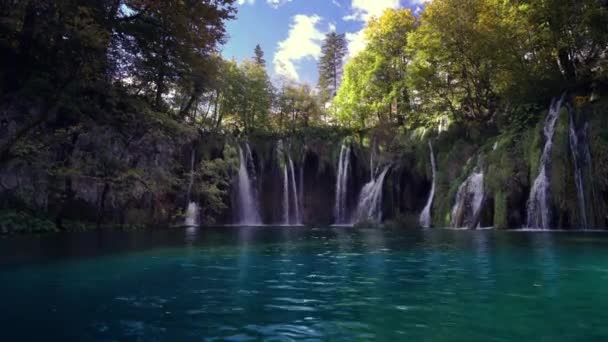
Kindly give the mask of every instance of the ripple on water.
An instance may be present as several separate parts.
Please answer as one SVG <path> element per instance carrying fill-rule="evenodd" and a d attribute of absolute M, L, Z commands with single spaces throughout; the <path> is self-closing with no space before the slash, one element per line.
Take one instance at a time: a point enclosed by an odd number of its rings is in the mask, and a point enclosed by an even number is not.
<path fill-rule="evenodd" d="M 265 336 L 280 336 L 289 337 L 295 339 L 299 339 L 322 338 L 323 334 L 318 330 L 312 327 L 304 325 L 290 324 L 273 324 L 269 325 L 249 325 L 245 326 L 245 329 L 256 333 Z"/>
<path fill-rule="evenodd" d="M 323 303 L 325 302 L 321 300 L 311 299 L 300 299 L 284 297 L 280 297 L 276 298 L 273 298 L 274 301 L 281 301 L 290 303 L 295 304 L 299 304 L 318 303 Z"/>
<path fill-rule="evenodd" d="M 294 305 L 278 305 L 268 304 L 264 307 L 271 309 L 275 309 L 288 311 L 299 312 L 312 312 L 317 311 L 317 309 L 313 307 L 308 306 Z"/>

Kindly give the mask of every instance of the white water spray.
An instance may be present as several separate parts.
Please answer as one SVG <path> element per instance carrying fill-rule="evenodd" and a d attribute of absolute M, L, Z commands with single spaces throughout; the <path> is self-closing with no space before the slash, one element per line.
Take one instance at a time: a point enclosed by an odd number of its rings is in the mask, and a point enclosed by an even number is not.
<path fill-rule="evenodd" d="M 198 205 L 194 202 L 190 202 L 187 208 L 184 225 L 188 227 L 195 227 L 199 225 L 198 223 L 199 209 Z"/>
<path fill-rule="evenodd" d="M 585 170 L 591 168 L 591 155 L 589 149 L 587 134 L 588 128 L 586 123 L 581 131 L 577 130 L 574 119 L 574 112 L 571 110 L 569 118 L 569 136 L 570 148 L 572 156 L 574 169 L 574 176 L 577 192 L 577 196 L 579 211 L 579 221 L 578 223 L 582 229 L 589 229 L 590 227 L 587 212 L 587 203 L 584 178 L 583 174 Z"/>
<path fill-rule="evenodd" d="M 430 158 L 432 169 L 432 184 L 431 188 L 430 193 L 425 206 L 420 216 L 419 221 L 420 225 L 424 228 L 430 228 L 431 224 L 431 214 L 432 206 L 434 198 L 435 190 L 436 166 L 435 158 L 431 142 L 429 141 Z"/>
<path fill-rule="evenodd" d="M 286 225 L 290 224 L 290 210 L 289 181 L 289 177 L 287 165 L 285 164 L 283 168 L 283 224 Z"/>
<path fill-rule="evenodd" d="M 238 223 L 241 225 L 257 225 L 261 224 L 261 220 L 258 207 L 257 198 L 257 191 L 255 191 L 252 179 L 255 180 L 255 169 L 251 151 L 249 146 L 247 143 L 246 148 L 247 154 L 245 155 L 242 149 L 239 146 L 239 153 L 240 165 L 238 173 Z M 250 177 L 250 171 L 252 174 Z"/>
<path fill-rule="evenodd" d="M 288 159 L 289 163 L 291 176 L 292 194 L 294 206 L 295 220 L 296 221 L 292 223 L 298 224 L 301 224 L 300 208 L 299 197 L 296 180 L 295 173 L 294 165 L 292 159 L 290 155 L 288 155 Z"/>
<path fill-rule="evenodd" d="M 527 228 L 536 228 L 549 229 L 551 226 L 550 188 L 550 176 L 551 156 L 556 123 L 559 117 L 561 107 L 565 94 L 559 99 L 553 99 L 549 112 L 545 120 L 544 130 L 545 144 L 541 157 L 539 173 L 533 184 L 527 204 Z"/>
<path fill-rule="evenodd" d="M 390 168 L 390 164 L 383 169 L 383 170 L 378 177 L 373 179 L 362 188 L 359 198 L 355 220 L 357 222 L 371 221 L 378 224 L 382 222 L 383 215 L 382 210 L 382 192 L 385 178 Z"/>
<path fill-rule="evenodd" d="M 346 224 L 348 220 L 347 197 L 348 191 L 347 187 L 348 185 L 348 178 L 350 171 L 350 160 L 351 148 L 344 143 L 341 148 L 338 165 L 338 171 L 336 183 L 335 205 L 334 212 L 335 224 Z"/>
<path fill-rule="evenodd" d="M 479 226 L 481 210 L 484 199 L 484 173 L 480 170 L 475 170 L 460 186 L 457 193 L 454 205 L 452 209 L 452 217 L 451 226 L 455 228 L 468 228 L 473 229 Z"/>

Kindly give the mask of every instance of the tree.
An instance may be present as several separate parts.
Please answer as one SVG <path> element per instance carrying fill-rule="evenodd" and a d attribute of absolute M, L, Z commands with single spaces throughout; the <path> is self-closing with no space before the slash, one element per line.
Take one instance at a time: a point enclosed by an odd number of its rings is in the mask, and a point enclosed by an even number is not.
<path fill-rule="evenodd" d="M 325 102 L 330 100 L 336 95 L 339 85 L 343 70 L 343 61 L 347 53 L 347 43 L 344 34 L 338 34 L 335 32 L 329 32 L 326 36 L 321 49 L 321 57 L 318 64 L 319 78 L 318 85 L 321 95 L 321 99 Z"/>
<path fill-rule="evenodd" d="M 403 124 L 410 109 L 410 98 L 405 79 L 407 66 L 410 60 L 410 55 L 406 48 L 409 35 L 415 28 L 416 19 L 409 10 L 395 10 L 389 9 L 379 18 L 372 18 L 364 31 L 367 42 L 365 49 L 347 63 L 343 82 L 333 103 L 337 111 L 337 118 L 339 122 L 359 128 L 364 128 L 370 125 Z"/>
<path fill-rule="evenodd" d="M 260 66 L 265 68 L 266 66 L 266 61 L 264 58 L 264 53 L 260 45 L 258 44 L 257 44 L 254 50 L 254 61 Z"/>
<path fill-rule="evenodd" d="M 305 128 L 321 123 L 321 112 L 318 100 L 310 86 L 297 84 L 290 82 L 286 82 L 282 87 L 276 101 L 276 116 L 278 120 L 277 126 L 281 132 L 289 131 L 293 131 L 299 128 Z"/>
<path fill-rule="evenodd" d="M 150 95 L 151 101 L 158 111 L 164 104 L 163 98 L 180 78 L 192 76 L 197 77 L 197 66 L 217 51 L 217 45 L 223 43 L 226 36 L 224 22 L 234 17 L 235 10 L 233 6 L 234 0 L 204 1 L 186 1 L 174 0 L 168 1 L 134 0 L 126 2 L 119 7 L 128 9 L 128 14 L 119 11 L 117 15 L 118 28 L 115 35 L 116 47 L 114 52 L 120 60 L 118 64 L 128 69 L 128 73 L 134 77 L 138 90 Z"/>
<path fill-rule="evenodd" d="M 433 115 L 450 115 L 457 119 L 484 122 L 491 119 L 499 107 L 500 94 L 510 87 L 514 79 L 514 70 L 518 68 L 529 69 L 520 51 L 529 49 L 522 31 L 517 29 L 518 21 L 510 21 L 512 15 L 517 14 L 517 9 L 507 2 L 491 0 L 468 0 L 464 2 L 452 0 L 438 0 L 429 4 L 421 17 L 420 27 L 412 34 L 407 46 L 413 57 L 408 70 L 409 86 L 417 92 L 416 102 L 419 111 Z"/>

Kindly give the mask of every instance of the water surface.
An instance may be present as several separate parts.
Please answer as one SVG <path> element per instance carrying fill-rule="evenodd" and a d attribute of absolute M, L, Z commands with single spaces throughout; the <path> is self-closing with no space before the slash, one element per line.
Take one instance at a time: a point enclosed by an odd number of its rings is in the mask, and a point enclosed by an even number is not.
<path fill-rule="evenodd" d="M 93 233 L 0 239 L 0 327 L 4 341 L 42 340 L 73 341 L 244 341 L 253 340 L 286 341 L 295 340 L 322 341 L 382 340 L 387 341 L 539 341 L 608 340 L 608 235 L 597 233 L 553 233 L 531 232 L 385 230 L 341 228 L 314 229 L 277 227 L 237 228 L 233 227 L 130 233 Z"/>

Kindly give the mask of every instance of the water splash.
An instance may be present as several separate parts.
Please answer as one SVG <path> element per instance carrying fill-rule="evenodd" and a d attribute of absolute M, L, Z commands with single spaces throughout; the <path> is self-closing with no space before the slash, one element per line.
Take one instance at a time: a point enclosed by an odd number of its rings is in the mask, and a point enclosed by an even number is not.
<path fill-rule="evenodd" d="M 455 228 L 468 228 L 473 229 L 478 227 L 480 223 L 480 215 L 485 195 L 484 194 L 484 175 L 480 168 L 477 168 L 460 186 L 457 193 L 454 205 L 452 209 L 452 215 L 451 226 Z"/>
<path fill-rule="evenodd" d="M 344 143 L 341 148 L 338 165 L 338 171 L 336 183 L 336 192 L 335 199 L 334 218 L 336 224 L 346 224 L 348 220 L 347 198 L 348 190 L 348 178 L 350 171 L 350 162 L 351 148 Z"/>
<path fill-rule="evenodd" d="M 257 192 L 254 187 L 256 177 L 255 172 L 255 167 L 250 147 L 246 143 L 246 155 L 243 150 L 243 149 L 239 147 L 239 155 L 240 165 L 238 173 L 238 201 L 237 205 L 238 209 L 238 218 L 237 222 L 242 225 L 257 225 L 261 224 L 261 221 L 257 199 Z"/>
<path fill-rule="evenodd" d="M 565 94 L 559 99 L 553 99 L 549 112 L 545 120 L 544 129 L 545 145 L 541 156 L 539 173 L 532 186 L 527 205 L 527 227 L 532 228 L 538 228 L 549 229 L 551 226 L 550 188 L 550 176 L 551 156 L 553 144 L 553 139 L 556 124 Z"/>
<path fill-rule="evenodd" d="M 382 210 L 382 192 L 385 178 L 391 166 L 387 165 L 383 170 L 378 177 L 373 179 L 362 188 L 359 198 L 355 219 L 356 222 L 370 221 L 378 224 L 382 222 L 383 215 Z"/>
<path fill-rule="evenodd" d="M 432 207 L 435 191 L 436 165 L 435 158 L 431 141 L 428 142 L 430 153 L 430 158 L 432 169 L 432 184 L 431 188 L 430 193 L 425 206 L 420 216 L 419 221 L 420 225 L 424 228 L 430 228 L 431 224 L 431 213 Z"/>

